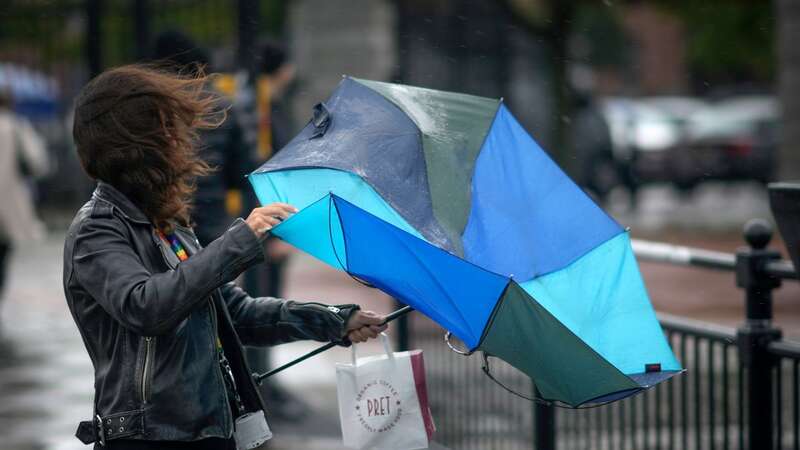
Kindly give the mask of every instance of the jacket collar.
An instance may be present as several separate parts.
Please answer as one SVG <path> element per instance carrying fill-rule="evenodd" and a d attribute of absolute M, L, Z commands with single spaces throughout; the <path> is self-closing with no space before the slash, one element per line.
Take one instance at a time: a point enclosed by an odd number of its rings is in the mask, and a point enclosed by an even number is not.
<path fill-rule="evenodd" d="M 122 213 L 125 218 L 133 222 L 150 225 L 150 221 L 139 208 L 134 205 L 125 195 L 109 184 L 102 181 L 99 181 L 97 186 L 92 196 L 110 204 Z"/>

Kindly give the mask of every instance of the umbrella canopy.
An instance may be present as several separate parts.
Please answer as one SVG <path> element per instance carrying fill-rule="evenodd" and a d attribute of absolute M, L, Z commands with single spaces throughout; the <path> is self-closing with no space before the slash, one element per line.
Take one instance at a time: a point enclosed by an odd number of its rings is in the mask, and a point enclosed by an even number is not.
<path fill-rule="evenodd" d="M 289 144 L 249 177 L 261 204 L 279 201 L 295 205 L 301 211 L 273 229 L 273 234 L 327 263 L 367 282 L 422 312 L 461 339 L 470 351 L 478 350 L 503 359 L 532 378 L 542 398 L 575 406 L 618 399 L 649 387 L 681 371 L 653 311 L 635 260 L 627 231 L 597 205 L 565 175 L 514 118 L 501 100 L 345 77 L 327 101 L 316 106 L 312 120 Z"/>

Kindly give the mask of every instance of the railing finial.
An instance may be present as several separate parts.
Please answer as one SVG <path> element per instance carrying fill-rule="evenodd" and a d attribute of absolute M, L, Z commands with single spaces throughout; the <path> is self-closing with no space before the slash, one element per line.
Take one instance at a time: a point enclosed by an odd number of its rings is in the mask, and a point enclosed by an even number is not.
<path fill-rule="evenodd" d="M 770 242 L 773 234 L 773 226 L 765 219 L 756 218 L 748 221 L 744 228 L 744 237 L 747 243 L 754 249 L 760 250 L 765 249 Z"/>

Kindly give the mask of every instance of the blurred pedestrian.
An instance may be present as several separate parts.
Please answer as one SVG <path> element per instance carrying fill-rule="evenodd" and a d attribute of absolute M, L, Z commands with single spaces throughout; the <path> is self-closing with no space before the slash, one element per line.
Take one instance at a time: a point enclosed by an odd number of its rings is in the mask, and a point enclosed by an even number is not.
<path fill-rule="evenodd" d="M 265 161 L 287 144 L 293 134 L 292 124 L 287 109 L 287 95 L 296 77 L 296 68 L 289 58 L 287 50 L 280 42 L 269 40 L 262 43 L 259 65 L 259 71 L 254 81 L 256 89 L 256 108 L 258 124 L 257 146 L 259 159 Z"/>
<path fill-rule="evenodd" d="M 295 131 L 288 110 L 288 93 L 296 77 L 296 68 L 289 58 L 285 47 L 278 41 L 268 40 L 262 43 L 257 75 L 249 81 L 246 87 L 249 92 L 241 97 L 235 108 L 240 114 L 244 138 L 248 145 L 256 149 L 256 159 L 259 165 L 266 161 L 288 143 Z M 268 275 L 261 287 L 267 295 L 278 295 L 282 293 L 285 262 L 292 250 L 291 246 L 277 239 L 271 239 L 268 243 L 268 252 L 272 257 L 267 267 Z"/>
<path fill-rule="evenodd" d="M 244 85 L 244 94 L 240 96 L 235 107 L 240 114 L 245 140 L 255 150 L 259 165 L 267 160 L 288 143 L 294 132 L 287 105 L 289 99 L 286 97 L 296 75 L 295 67 L 288 57 L 288 53 L 280 41 L 268 40 L 261 45 L 257 74 Z M 263 265 L 254 268 L 245 273 L 245 282 L 248 288 L 262 295 L 280 297 L 283 293 L 285 270 L 289 256 L 293 251 L 293 247 L 276 238 L 269 238 L 267 242 L 268 261 Z M 280 412 L 281 418 L 288 420 L 298 419 L 305 415 L 309 409 L 307 405 L 274 380 L 264 384 L 262 393 L 266 398 L 284 405 Z M 271 366 L 269 349 L 255 348 L 247 348 L 248 361 L 257 372 L 267 372 Z M 244 196 L 246 204 L 255 205 L 256 200 L 252 193 Z"/>
<path fill-rule="evenodd" d="M 44 236 L 44 227 L 36 216 L 30 183 L 31 179 L 43 176 L 48 171 L 49 163 L 44 142 L 28 121 L 13 112 L 13 101 L 10 91 L 0 88 L 0 194 L 0 258 L 0 300 L 5 286 L 8 263 L 12 248 Z"/>
<path fill-rule="evenodd" d="M 242 271 L 264 260 L 263 243 L 271 228 L 297 211 L 288 204 L 273 204 L 251 210 L 246 220 L 237 219 L 223 235 L 201 248 L 190 225 L 194 181 L 212 170 L 196 153 L 196 131 L 220 126 L 221 117 L 213 105 L 218 99 L 206 89 L 207 81 L 200 73 L 187 77 L 137 66 L 124 66 L 104 72 L 85 86 L 76 100 L 73 134 L 82 168 L 99 183 L 91 199 L 78 211 L 67 233 L 64 250 L 64 286 L 67 302 L 95 368 L 94 420 L 81 423 L 76 434 L 84 443 L 96 442 L 96 449 L 213 449 L 254 448 L 268 432 L 257 433 L 258 441 L 243 441 L 238 430 L 247 429 L 240 421 L 255 419 L 261 431 L 266 425 L 262 417 L 264 406 L 244 357 L 242 343 L 267 346 L 306 338 L 341 343 L 366 341 L 384 329 L 383 318 L 352 305 L 329 306 L 317 303 L 301 303 L 275 298 L 253 298 L 232 282 Z"/>

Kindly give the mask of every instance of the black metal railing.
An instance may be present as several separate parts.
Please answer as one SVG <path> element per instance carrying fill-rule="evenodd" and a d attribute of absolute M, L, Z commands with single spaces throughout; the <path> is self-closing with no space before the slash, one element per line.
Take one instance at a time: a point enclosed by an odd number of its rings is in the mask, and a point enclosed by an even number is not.
<path fill-rule="evenodd" d="M 559 426 L 557 430 L 558 448 L 571 449 L 705 449 L 744 448 L 745 437 L 744 399 L 745 373 L 739 369 L 735 330 L 662 314 L 659 318 L 676 355 L 688 370 L 685 374 L 641 394 L 607 406 L 590 410 L 559 410 L 556 415 Z"/>
<path fill-rule="evenodd" d="M 800 344 L 782 340 L 780 331 L 772 325 L 772 291 L 780 286 L 782 280 L 798 280 L 793 265 L 767 246 L 772 236 L 771 226 L 763 221 L 750 221 L 745 230 L 746 247 L 733 254 L 638 240 L 632 241 L 639 260 L 734 272 L 737 285 L 745 291 L 746 318 L 743 324 L 735 329 L 663 314 L 658 317 L 676 355 L 687 370 L 685 374 L 638 395 L 603 407 L 579 410 L 560 409 L 524 402 L 483 378 L 479 358 L 465 358 L 451 352 L 442 344 L 440 330 L 429 324 L 411 323 L 410 345 L 425 350 L 431 404 L 438 428 L 437 441 L 453 449 L 683 449 L 799 449 L 800 442 Z M 529 393 L 534 389 L 527 377 L 508 365 L 498 365 L 500 378 L 520 392 Z"/>
<path fill-rule="evenodd" d="M 773 409 L 774 425 L 773 435 L 775 440 L 775 449 L 800 449 L 800 344 L 796 343 L 776 341 L 768 344 L 768 350 L 775 359 L 775 365 L 773 373 L 774 411 Z"/>

